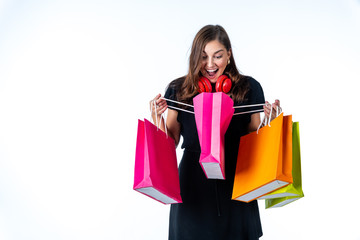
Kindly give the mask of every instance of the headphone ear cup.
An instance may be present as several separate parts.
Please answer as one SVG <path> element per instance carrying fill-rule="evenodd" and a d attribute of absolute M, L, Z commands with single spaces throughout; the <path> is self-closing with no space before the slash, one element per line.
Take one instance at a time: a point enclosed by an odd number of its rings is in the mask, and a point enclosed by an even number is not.
<path fill-rule="evenodd" d="M 218 92 L 222 92 L 227 93 L 231 90 L 232 84 L 232 82 L 230 78 L 229 78 L 225 75 L 221 75 L 218 79 L 216 83 L 216 91 Z"/>
<path fill-rule="evenodd" d="M 225 78 L 227 79 L 224 79 L 222 87 L 223 92 L 226 93 L 230 92 L 230 91 L 232 87 L 232 82 L 230 78 Z"/>
<path fill-rule="evenodd" d="M 200 76 L 199 83 L 199 93 L 206 92 L 212 92 L 212 87 L 210 81 L 206 78 L 202 76 L 201 78 Z"/>

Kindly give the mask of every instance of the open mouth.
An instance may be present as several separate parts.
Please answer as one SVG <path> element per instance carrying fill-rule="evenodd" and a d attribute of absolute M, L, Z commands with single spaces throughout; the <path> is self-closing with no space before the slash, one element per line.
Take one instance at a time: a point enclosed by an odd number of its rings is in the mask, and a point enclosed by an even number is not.
<path fill-rule="evenodd" d="M 214 69 L 216 70 L 206 70 L 207 74 L 211 77 L 215 76 L 218 70 L 219 69 Z"/>

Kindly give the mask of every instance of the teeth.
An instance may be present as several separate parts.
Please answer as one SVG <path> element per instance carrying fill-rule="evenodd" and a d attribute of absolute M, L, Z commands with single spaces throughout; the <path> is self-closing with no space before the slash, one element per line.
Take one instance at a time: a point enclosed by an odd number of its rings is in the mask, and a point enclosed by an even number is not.
<path fill-rule="evenodd" d="M 215 72 L 217 69 L 213 70 L 206 70 L 209 72 Z"/>

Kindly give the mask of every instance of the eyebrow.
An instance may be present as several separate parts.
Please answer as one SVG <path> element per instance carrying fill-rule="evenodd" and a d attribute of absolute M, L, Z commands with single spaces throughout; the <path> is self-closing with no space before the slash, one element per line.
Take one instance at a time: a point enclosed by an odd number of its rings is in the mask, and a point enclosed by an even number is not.
<path fill-rule="evenodd" d="M 221 49 L 217 51 L 213 54 L 216 54 L 225 50 Z M 203 53 L 207 54 L 204 50 Z"/>

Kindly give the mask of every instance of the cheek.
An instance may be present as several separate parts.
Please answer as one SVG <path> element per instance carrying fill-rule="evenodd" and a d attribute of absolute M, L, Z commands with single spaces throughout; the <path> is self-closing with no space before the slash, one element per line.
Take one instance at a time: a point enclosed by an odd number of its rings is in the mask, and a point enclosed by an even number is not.
<path fill-rule="evenodd" d="M 217 59 L 214 61 L 219 65 L 223 66 L 226 61 L 227 58 L 225 57 L 221 57 L 223 58 Z"/>
<path fill-rule="evenodd" d="M 227 65 L 227 62 L 223 61 L 222 61 L 218 63 L 219 71 L 219 73 L 218 71 L 219 76 L 225 73 L 224 72 L 224 71 Z"/>
<path fill-rule="evenodd" d="M 219 68 L 226 68 L 227 64 L 227 62 L 223 60 L 219 61 L 218 64 Z"/>

